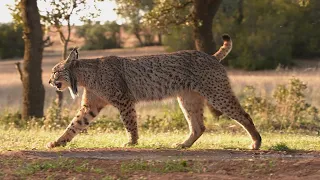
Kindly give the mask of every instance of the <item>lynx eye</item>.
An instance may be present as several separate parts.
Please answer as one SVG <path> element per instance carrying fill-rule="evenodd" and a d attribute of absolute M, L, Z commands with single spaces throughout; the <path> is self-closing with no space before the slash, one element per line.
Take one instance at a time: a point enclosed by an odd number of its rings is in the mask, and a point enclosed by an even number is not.
<path fill-rule="evenodd" d="M 58 72 L 54 72 L 53 75 L 54 78 L 58 78 Z"/>

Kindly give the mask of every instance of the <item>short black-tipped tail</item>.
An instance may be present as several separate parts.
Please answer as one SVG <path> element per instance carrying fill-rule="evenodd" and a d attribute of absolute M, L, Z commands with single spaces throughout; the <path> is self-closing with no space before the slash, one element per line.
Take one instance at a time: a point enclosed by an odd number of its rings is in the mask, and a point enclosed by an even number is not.
<path fill-rule="evenodd" d="M 217 52 L 213 55 L 217 60 L 222 61 L 230 52 L 232 48 L 232 42 L 231 38 L 228 34 L 224 34 L 222 37 L 222 38 L 224 42 L 223 44 Z"/>
<path fill-rule="evenodd" d="M 228 34 L 224 34 L 223 36 L 222 34 L 222 39 L 225 41 L 230 41 L 231 39 L 231 38 Z"/>

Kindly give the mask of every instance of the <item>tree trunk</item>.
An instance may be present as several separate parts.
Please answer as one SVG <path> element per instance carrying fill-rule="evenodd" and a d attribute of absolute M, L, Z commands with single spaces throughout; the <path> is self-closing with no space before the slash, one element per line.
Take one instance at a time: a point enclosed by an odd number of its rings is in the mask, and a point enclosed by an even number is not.
<path fill-rule="evenodd" d="M 42 83 L 42 64 L 43 42 L 43 35 L 42 28 L 40 22 L 40 17 L 38 8 L 36 0 L 21 0 L 20 5 L 22 16 L 23 25 L 24 33 L 23 37 L 25 45 L 24 53 L 23 68 L 22 72 L 23 76 L 22 78 L 23 86 L 23 100 L 22 119 L 28 119 L 31 117 L 43 117 L 43 113 L 44 101 L 45 94 L 44 87 Z"/>
<path fill-rule="evenodd" d="M 193 32 L 194 34 L 195 46 L 197 50 L 202 51 L 211 55 L 216 51 L 216 48 L 215 43 L 213 38 L 212 25 L 213 19 L 222 1 L 223 0 L 194 0 L 194 6 L 192 14 L 193 15 L 194 27 Z M 209 109 L 216 120 L 222 113 L 214 108 L 212 105 L 208 104 Z"/>
<path fill-rule="evenodd" d="M 162 45 L 162 34 L 160 33 L 157 34 L 158 38 L 158 45 Z"/>
<path fill-rule="evenodd" d="M 139 31 L 135 32 L 134 33 L 139 42 L 141 48 L 142 47 L 144 46 L 144 44 L 139 33 Z"/>
<path fill-rule="evenodd" d="M 244 17 L 243 12 L 243 0 L 238 0 L 238 10 L 237 23 L 240 25 L 242 22 Z"/>
<path fill-rule="evenodd" d="M 192 15 L 193 15 L 194 26 L 193 33 L 194 33 L 195 45 L 197 50 L 205 52 L 209 54 L 213 54 L 216 50 L 215 44 L 213 39 L 212 26 L 213 17 L 214 17 L 222 1 L 223 0 L 194 0 L 194 6 Z"/>
<path fill-rule="evenodd" d="M 63 51 L 62 56 L 62 60 L 65 60 L 67 57 L 68 49 L 68 45 L 69 41 L 66 40 L 63 44 Z"/>

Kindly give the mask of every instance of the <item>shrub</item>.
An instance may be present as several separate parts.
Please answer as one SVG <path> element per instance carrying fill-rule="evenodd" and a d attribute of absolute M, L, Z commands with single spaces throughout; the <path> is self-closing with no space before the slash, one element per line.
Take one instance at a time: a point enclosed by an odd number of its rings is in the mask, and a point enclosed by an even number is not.
<path fill-rule="evenodd" d="M 16 127 L 14 128 L 22 127 L 24 123 L 23 121 L 22 123 L 21 117 L 21 113 L 17 111 L 15 112 L 9 112 L 5 111 L 0 117 L 1 117 L 0 120 L 1 125 L 5 126 L 6 127 Z"/>
<path fill-rule="evenodd" d="M 106 131 L 112 131 L 123 130 L 124 128 L 124 126 L 122 122 L 120 121 L 120 117 L 118 116 L 114 119 L 110 119 L 105 116 L 100 116 L 102 117 L 98 117 L 90 126 L 90 128 L 105 132 Z"/>
<path fill-rule="evenodd" d="M 98 22 L 94 24 L 90 21 L 88 22 L 82 26 L 78 27 L 77 32 L 78 36 L 83 37 L 84 37 L 85 41 L 85 45 L 81 48 L 88 50 L 105 49 L 117 48 L 120 48 L 120 42 L 121 44 L 119 37 L 120 26 L 114 22 L 106 22 L 106 23 L 102 25 Z"/>
<path fill-rule="evenodd" d="M 174 106 L 176 107 L 172 110 L 167 110 L 163 118 L 158 118 L 154 116 L 148 116 L 144 123 L 141 125 L 143 129 L 150 131 L 164 132 L 167 131 L 184 130 L 188 128 L 187 123 L 182 112 L 178 106 Z"/>
<path fill-rule="evenodd" d="M 6 128 L 11 129 L 9 128 L 24 129 L 36 129 L 42 127 L 43 123 L 42 118 L 32 118 L 28 120 L 24 120 L 21 118 L 21 114 L 19 111 L 11 112 L 6 111 L 2 113 L 0 117 L 0 125 Z"/>
<path fill-rule="evenodd" d="M 166 46 L 166 50 L 170 52 L 181 50 L 191 50 L 195 49 L 194 40 L 192 35 L 192 31 L 191 27 L 172 27 L 167 35 L 164 36 L 163 41 L 163 45 Z"/>
<path fill-rule="evenodd" d="M 278 85 L 273 94 L 273 100 L 272 100 L 258 96 L 257 95 L 254 87 L 250 86 L 246 87 L 244 91 L 244 97 L 242 101 L 243 106 L 246 111 L 256 120 L 256 125 L 262 129 L 289 130 L 296 130 L 300 129 L 313 130 L 317 130 L 320 126 L 319 116 L 319 112 L 317 108 L 306 102 L 304 93 L 308 86 L 298 79 L 294 78 L 286 85 Z"/>
<path fill-rule="evenodd" d="M 50 106 L 47 110 L 45 118 L 44 117 L 42 128 L 49 130 L 54 130 L 66 128 L 67 126 L 70 122 L 71 118 L 69 115 L 69 111 L 66 109 L 61 113 L 59 108 L 57 102 L 53 101 Z"/>
<path fill-rule="evenodd" d="M 291 151 L 291 149 L 284 143 L 278 143 L 274 145 L 269 148 L 269 150 L 280 151 Z"/>
<path fill-rule="evenodd" d="M 313 122 L 319 122 L 319 113 L 317 108 L 306 102 L 304 92 L 308 86 L 298 79 L 294 78 L 290 80 L 290 81 L 288 86 L 280 85 L 278 86 L 273 94 L 273 96 L 277 104 L 276 112 L 279 118 L 283 119 L 288 123 L 283 123 L 289 128 L 300 127 L 308 124 L 308 121 Z"/>
<path fill-rule="evenodd" d="M 22 34 L 23 30 L 21 26 L 19 26 L 15 27 L 12 23 L 7 23 L 9 24 L 0 24 L 0 40 L 1 38 L 0 45 L 0 59 L 12 58 L 17 57 L 22 57 L 24 52 L 24 42 L 22 38 L 23 32 Z"/>

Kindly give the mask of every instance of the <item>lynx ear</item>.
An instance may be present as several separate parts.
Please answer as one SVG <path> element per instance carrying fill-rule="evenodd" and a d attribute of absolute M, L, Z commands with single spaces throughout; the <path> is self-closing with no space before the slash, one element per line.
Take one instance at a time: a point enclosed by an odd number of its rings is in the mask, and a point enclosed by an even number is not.
<path fill-rule="evenodd" d="M 71 67 L 70 69 L 73 60 L 77 60 L 79 58 L 78 49 L 76 46 L 70 53 L 66 60 L 65 61 L 65 68 L 68 69 L 69 76 L 70 80 L 70 85 L 69 90 L 71 95 L 74 100 L 77 95 L 78 95 L 77 82 L 76 76 L 73 73 Z"/>
<path fill-rule="evenodd" d="M 72 62 L 72 60 L 75 60 L 79 58 L 78 48 L 76 46 L 70 53 L 66 60 L 67 65 L 68 64 Z"/>

